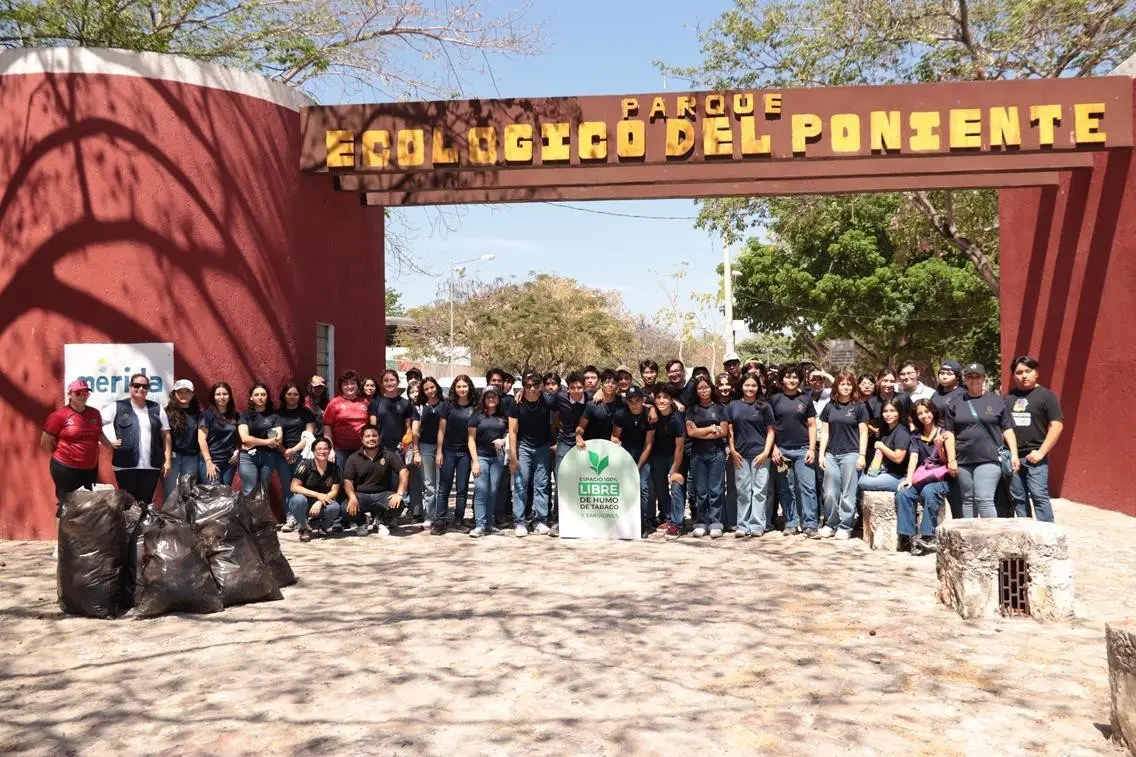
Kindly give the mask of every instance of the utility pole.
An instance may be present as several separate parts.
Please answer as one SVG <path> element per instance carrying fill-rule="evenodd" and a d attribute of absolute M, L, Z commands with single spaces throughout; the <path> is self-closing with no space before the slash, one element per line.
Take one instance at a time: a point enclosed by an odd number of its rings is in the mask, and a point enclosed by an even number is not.
<path fill-rule="evenodd" d="M 725 348 L 726 353 L 735 352 L 735 342 L 733 312 L 733 273 L 730 255 L 730 247 L 728 242 L 724 237 L 723 242 L 723 282 L 724 314 L 726 323 Z"/>

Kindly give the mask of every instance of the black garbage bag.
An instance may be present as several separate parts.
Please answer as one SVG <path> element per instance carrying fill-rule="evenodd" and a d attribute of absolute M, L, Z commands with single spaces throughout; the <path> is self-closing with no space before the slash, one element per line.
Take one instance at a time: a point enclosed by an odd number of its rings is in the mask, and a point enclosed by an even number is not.
<path fill-rule="evenodd" d="M 205 613 L 218 612 L 223 609 L 221 594 L 213 578 L 205 549 L 190 524 L 163 512 L 150 511 L 143 513 L 135 529 L 135 591 L 134 598 L 135 616 L 139 618 L 153 617 L 172 612 Z"/>
<path fill-rule="evenodd" d="M 282 598 L 271 571 L 262 559 L 247 526 L 248 520 L 243 501 L 227 486 L 198 486 L 193 489 L 192 504 L 194 515 L 194 529 L 208 558 L 212 575 L 220 592 L 223 605 L 227 606 Z"/>
<path fill-rule="evenodd" d="M 251 534 L 262 559 L 269 568 L 279 588 L 295 584 L 297 579 L 289 563 L 282 553 L 266 486 L 262 484 L 257 487 L 247 497 L 243 497 L 244 503 L 244 510 L 248 518 L 247 527 Z"/>
<path fill-rule="evenodd" d="M 193 524 L 193 514 L 192 509 L 194 488 L 198 478 L 191 474 L 183 474 L 178 477 L 177 484 L 173 491 L 168 493 L 161 508 L 162 512 L 187 523 Z"/>
<path fill-rule="evenodd" d="M 74 615 L 102 618 L 115 618 L 123 611 L 121 582 L 124 557 L 125 529 L 124 510 L 133 504 L 133 498 L 123 490 L 76 491 L 65 497 L 58 527 L 57 590 L 59 604 L 63 612 Z"/>
<path fill-rule="evenodd" d="M 124 611 L 134 606 L 136 583 L 136 575 L 139 558 L 138 527 L 144 511 L 148 509 L 145 503 L 136 503 L 124 511 L 124 527 L 123 564 L 121 578 L 122 600 L 122 607 Z"/>

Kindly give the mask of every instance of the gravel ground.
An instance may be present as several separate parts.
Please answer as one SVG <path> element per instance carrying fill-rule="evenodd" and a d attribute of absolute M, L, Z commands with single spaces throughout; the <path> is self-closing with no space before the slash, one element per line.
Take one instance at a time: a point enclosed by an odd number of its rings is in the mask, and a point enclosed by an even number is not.
<path fill-rule="evenodd" d="M 66 617 L 57 610 L 50 543 L 0 541 L 0 752 L 51 754 L 621 755 L 626 754 L 1055 755 L 1122 754 L 1107 740 L 1109 709 L 1104 623 L 1136 617 L 1136 518 L 1058 500 L 1057 519 L 1066 526 L 1076 566 L 1078 621 L 1046 626 L 1030 620 L 965 621 L 935 601 L 934 559 L 870 552 L 861 541 L 821 542 L 770 535 L 758 540 L 593 542 L 499 536 L 474 541 L 456 533 L 434 538 L 411 527 L 388 538 L 350 537 L 299 544 L 294 534 L 281 537 L 300 581 L 281 601 L 227 609 L 221 614 L 110 622 Z"/>

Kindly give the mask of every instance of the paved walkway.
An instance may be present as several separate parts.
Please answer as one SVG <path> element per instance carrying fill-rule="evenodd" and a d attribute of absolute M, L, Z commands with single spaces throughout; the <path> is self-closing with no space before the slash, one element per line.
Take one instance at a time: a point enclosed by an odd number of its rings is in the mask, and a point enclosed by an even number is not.
<path fill-rule="evenodd" d="M 461 535 L 349 538 L 300 544 L 286 535 L 284 547 L 302 581 L 279 602 L 229 609 L 221 614 L 110 622 L 63 617 L 57 609 L 49 544 L 0 542 L 0 751 L 52 754 L 622 755 L 630 754 L 723 755 L 1121 755 L 1103 736 L 1109 719 L 1104 623 L 1136 616 L 1136 519 L 1059 500 L 1056 517 L 1066 525 L 1077 568 L 1078 622 L 1044 626 L 1030 620 L 965 621 L 935 602 L 934 558 L 869 552 L 862 542 L 816 542 L 773 535 L 757 540 L 603 543 L 503 536 L 474 541 Z"/>

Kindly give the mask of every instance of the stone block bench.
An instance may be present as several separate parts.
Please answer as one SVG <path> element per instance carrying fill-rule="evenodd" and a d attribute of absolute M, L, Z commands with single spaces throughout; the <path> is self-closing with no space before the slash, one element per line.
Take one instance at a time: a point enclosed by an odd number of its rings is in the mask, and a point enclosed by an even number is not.
<path fill-rule="evenodd" d="M 1046 621 L 1067 620 L 1074 618 L 1073 562 L 1069 557 L 1064 531 L 1058 525 L 1027 519 L 993 519 L 954 519 L 939 526 L 936 532 L 938 545 L 937 561 L 938 595 L 940 601 L 956 610 L 964 618 L 979 618 L 997 615 L 1024 616 Z"/>
<path fill-rule="evenodd" d="M 1106 637 L 1111 705 L 1111 719 L 1112 739 L 1121 745 L 1126 746 L 1131 754 L 1136 756 L 1136 624 L 1119 627 L 1108 624 L 1106 628 Z"/>
<path fill-rule="evenodd" d="M 894 492 L 863 492 L 861 503 L 862 524 L 864 541 L 874 550 L 898 551 L 897 514 Z M 951 519 L 949 503 L 944 501 L 939 512 L 939 524 Z M 921 501 L 917 506 L 917 524 L 922 517 L 922 506 Z"/>

